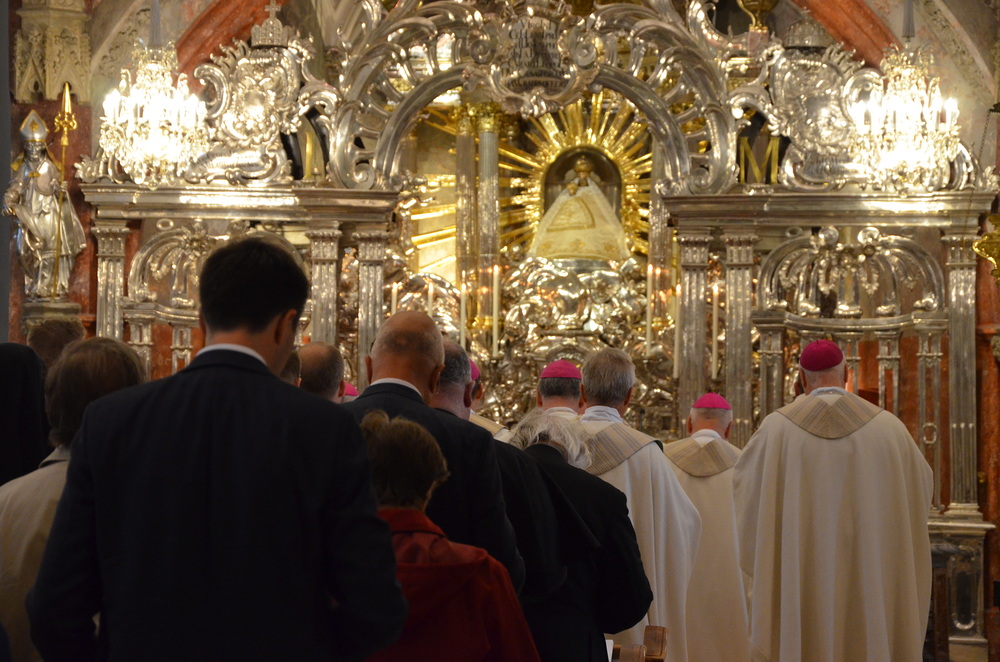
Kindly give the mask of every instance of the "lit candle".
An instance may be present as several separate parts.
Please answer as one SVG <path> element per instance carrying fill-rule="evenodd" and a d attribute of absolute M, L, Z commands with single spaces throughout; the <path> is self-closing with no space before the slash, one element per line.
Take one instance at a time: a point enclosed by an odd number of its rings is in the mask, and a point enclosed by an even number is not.
<path fill-rule="evenodd" d="M 712 342 L 711 365 L 711 371 L 712 379 L 717 379 L 718 375 L 718 345 L 719 323 L 719 287 L 717 281 L 712 287 L 713 294 L 712 303 Z"/>
<path fill-rule="evenodd" d="M 499 353 L 499 331 L 500 309 L 500 268 L 498 264 L 493 267 L 492 290 L 492 355 L 496 357 Z"/>
<path fill-rule="evenodd" d="M 466 344 L 467 320 L 467 305 L 466 301 L 467 293 L 467 285 L 463 282 L 461 286 L 459 309 L 459 322 L 460 344 L 464 349 Z"/>
<path fill-rule="evenodd" d="M 646 322 L 646 335 L 645 339 L 646 351 L 646 358 L 652 357 L 652 343 L 654 296 L 653 286 L 654 288 L 653 267 L 650 263 L 647 268 L 647 299 Z"/>
<path fill-rule="evenodd" d="M 675 313 L 674 320 L 675 324 L 674 331 L 673 375 L 674 378 L 679 378 L 680 359 L 681 347 L 681 300 L 680 302 L 681 286 L 679 282 L 676 286 L 675 301 Z"/>
<path fill-rule="evenodd" d="M 428 280 L 428 286 L 426 304 L 426 312 L 428 316 L 433 316 L 434 296 L 434 283 L 432 280 Z"/>

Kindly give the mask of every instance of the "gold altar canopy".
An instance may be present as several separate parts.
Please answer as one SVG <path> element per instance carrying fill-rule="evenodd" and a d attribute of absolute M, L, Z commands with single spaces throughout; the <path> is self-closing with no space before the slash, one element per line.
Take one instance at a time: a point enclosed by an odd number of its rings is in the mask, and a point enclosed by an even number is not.
<path fill-rule="evenodd" d="M 357 362 L 385 315 L 399 309 L 425 309 L 477 359 L 487 382 L 489 415 L 508 422 L 530 408 L 539 369 L 555 358 L 579 360 L 592 349 L 612 345 L 632 354 L 639 378 L 631 416 L 645 431 L 674 439 L 693 399 L 708 389 L 724 393 L 734 407 L 734 443 L 745 444 L 758 420 L 787 400 L 799 346 L 813 337 L 830 336 L 846 347 L 854 386 L 900 416 L 924 448 L 936 475 L 935 540 L 955 544 L 954 586 L 979 585 L 984 528 L 976 497 L 975 372 L 942 369 L 945 345 L 951 366 L 973 366 L 975 258 L 970 247 L 997 185 L 957 140 L 955 116 L 934 85 L 916 89 L 926 97 L 919 124 L 890 123 L 889 104 L 907 79 L 905 57 L 889 77 L 859 65 L 812 20 L 801 21 L 780 41 L 758 26 L 737 37 L 721 33 L 710 20 L 711 2 L 691 0 L 681 14 L 669 0 L 585 7 L 556 0 L 528 0 L 511 3 L 401 0 L 389 11 L 377 0 L 332 4 L 310 40 L 271 15 L 245 43 L 237 42 L 194 71 L 207 87 L 199 129 L 209 137 L 201 153 L 157 168 L 156 188 L 137 184 L 114 156 L 100 151 L 78 167 L 98 238 L 98 333 L 127 340 L 152 362 L 155 334 L 170 328 L 172 368 L 184 366 L 192 351 L 197 267 L 211 247 L 249 233 L 267 236 L 301 255 L 313 283 L 303 334 L 342 346 L 358 381 Z M 953 640 L 984 651 L 981 590 L 965 591 L 951 627 Z M 914 164 L 887 148 L 888 140 L 955 147 Z M 126 266 L 125 239 L 140 232 L 139 249 Z"/>

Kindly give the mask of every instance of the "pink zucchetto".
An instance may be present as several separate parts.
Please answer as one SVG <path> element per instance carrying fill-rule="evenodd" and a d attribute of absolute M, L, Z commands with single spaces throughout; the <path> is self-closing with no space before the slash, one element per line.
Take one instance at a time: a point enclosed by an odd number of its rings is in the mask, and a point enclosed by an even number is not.
<path fill-rule="evenodd" d="M 835 367 L 844 361 L 844 356 L 842 351 L 836 343 L 825 339 L 815 341 L 806 346 L 801 354 L 799 364 L 805 370 L 816 372 L 823 371 Z"/>
<path fill-rule="evenodd" d="M 480 376 L 480 371 L 476 363 L 471 358 L 469 361 L 471 373 L 471 378 L 473 382 L 477 381 Z"/>
<path fill-rule="evenodd" d="M 691 407 L 695 409 L 718 409 L 731 410 L 731 407 L 727 400 L 718 394 L 713 392 L 709 392 L 699 398 Z"/>
<path fill-rule="evenodd" d="M 345 387 L 344 396 L 358 396 L 359 394 L 358 390 L 353 384 L 349 383 L 345 383 Z"/>
<path fill-rule="evenodd" d="M 575 364 L 567 360 L 560 359 L 550 363 L 545 367 L 540 376 L 540 379 L 553 378 L 566 378 L 582 380 L 582 374 Z"/>

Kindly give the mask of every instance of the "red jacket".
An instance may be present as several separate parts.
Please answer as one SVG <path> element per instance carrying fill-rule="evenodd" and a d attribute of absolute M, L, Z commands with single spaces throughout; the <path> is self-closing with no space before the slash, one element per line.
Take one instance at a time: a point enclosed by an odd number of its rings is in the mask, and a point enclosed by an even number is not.
<path fill-rule="evenodd" d="M 369 662 L 390 662 L 426 660 L 451 660 L 463 662 L 537 662 L 539 657 L 505 567 L 480 548 L 450 542 L 439 528 L 418 510 L 386 508 L 377 513 L 390 525 L 397 562 L 397 575 L 409 605 L 409 613 L 401 636 L 397 643 L 369 658 Z"/>

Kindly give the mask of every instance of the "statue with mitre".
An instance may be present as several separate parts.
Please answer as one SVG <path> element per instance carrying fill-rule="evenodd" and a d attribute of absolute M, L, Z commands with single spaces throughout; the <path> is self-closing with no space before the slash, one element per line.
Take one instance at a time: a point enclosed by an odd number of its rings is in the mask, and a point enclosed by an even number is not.
<path fill-rule="evenodd" d="M 49 155 L 46 142 L 49 133 L 43 119 L 32 110 L 22 124 L 20 132 L 24 140 L 24 152 L 11 182 L 4 195 L 4 213 L 17 217 L 16 246 L 26 275 L 25 292 L 32 299 L 55 299 L 65 297 L 69 290 L 69 277 L 75 258 L 87 246 L 84 230 L 69 198 L 61 171 Z"/>

